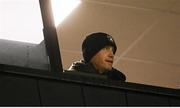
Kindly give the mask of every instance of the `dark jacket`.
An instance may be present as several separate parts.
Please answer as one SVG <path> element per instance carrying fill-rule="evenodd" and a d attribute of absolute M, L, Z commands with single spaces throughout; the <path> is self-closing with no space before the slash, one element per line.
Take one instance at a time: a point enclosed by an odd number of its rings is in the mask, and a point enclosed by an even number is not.
<path fill-rule="evenodd" d="M 74 62 L 68 70 L 73 71 L 78 71 L 82 72 L 95 74 L 99 74 L 101 75 L 98 71 L 97 73 L 97 71 L 91 63 L 86 63 L 82 60 L 80 61 L 78 61 Z M 121 72 L 118 70 L 114 68 L 111 69 L 113 70 L 106 72 L 105 71 L 102 75 L 106 75 L 107 77 L 107 79 L 113 80 L 124 81 L 126 80 L 126 76 Z"/>

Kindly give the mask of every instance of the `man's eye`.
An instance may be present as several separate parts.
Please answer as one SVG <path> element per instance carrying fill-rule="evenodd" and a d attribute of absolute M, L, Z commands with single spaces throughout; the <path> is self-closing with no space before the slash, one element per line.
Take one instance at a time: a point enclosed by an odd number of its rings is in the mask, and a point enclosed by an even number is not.
<path fill-rule="evenodd" d="M 109 50 L 111 48 L 107 47 L 104 47 L 104 50 Z"/>
<path fill-rule="evenodd" d="M 103 49 L 107 50 L 111 50 L 111 47 L 108 46 Z"/>
<path fill-rule="evenodd" d="M 109 48 L 110 47 L 106 47 L 104 48 L 108 50 Z"/>

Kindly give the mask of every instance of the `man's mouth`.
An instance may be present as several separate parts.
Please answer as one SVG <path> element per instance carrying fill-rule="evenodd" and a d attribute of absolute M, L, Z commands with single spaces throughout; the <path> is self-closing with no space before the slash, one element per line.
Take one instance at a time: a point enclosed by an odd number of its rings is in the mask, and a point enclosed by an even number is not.
<path fill-rule="evenodd" d="M 107 62 L 113 64 L 113 60 L 104 60 Z"/>

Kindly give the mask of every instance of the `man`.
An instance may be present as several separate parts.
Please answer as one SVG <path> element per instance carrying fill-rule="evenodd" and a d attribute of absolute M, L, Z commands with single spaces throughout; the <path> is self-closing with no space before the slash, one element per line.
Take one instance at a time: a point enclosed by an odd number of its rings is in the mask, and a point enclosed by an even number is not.
<path fill-rule="evenodd" d="M 88 35 L 85 39 L 82 44 L 82 51 L 84 60 L 78 61 L 73 63 L 69 70 L 74 70 L 82 72 L 91 73 L 102 75 L 106 75 L 108 79 L 115 80 L 124 81 L 126 80 L 126 76 L 123 73 L 112 67 L 114 60 L 114 56 L 116 52 L 117 48 L 114 40 L 111 35 L 101 32 L 96 32 L 98 33 L 93 33 Z"/>

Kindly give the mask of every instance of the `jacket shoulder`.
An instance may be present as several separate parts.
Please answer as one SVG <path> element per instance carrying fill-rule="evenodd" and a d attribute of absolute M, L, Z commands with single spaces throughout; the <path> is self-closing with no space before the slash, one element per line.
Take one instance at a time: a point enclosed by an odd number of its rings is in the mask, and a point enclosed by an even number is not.
<path fill-rule="evenodd" d="M 83 69 L 87 66 L 86 65 L 83 60 L 78 60 L 80 61 L 73 62 L 71 66 L 70 66 L 68 70 L 71 71 L 82 71 L 86 69 Z"/>

